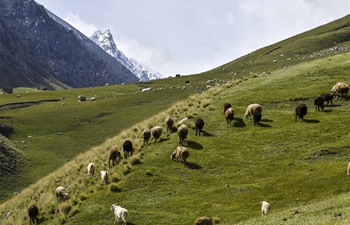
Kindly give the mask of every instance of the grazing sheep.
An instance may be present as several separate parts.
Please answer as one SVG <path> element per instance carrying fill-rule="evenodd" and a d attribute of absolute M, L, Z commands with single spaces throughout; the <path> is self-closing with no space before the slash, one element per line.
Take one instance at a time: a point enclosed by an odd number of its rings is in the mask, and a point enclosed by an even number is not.
<path fill-rule="evenodd" d="M 172 130 L 173 124 L 174 126 L 174 121 L 172 117 L 171 118 L 170 116 L 165 119 L 165 124 L 167 132 L 171 132 Z"/>
<path fill-rule="evenodd" d="M 108 160 L 109 168 L 111 168 L 110 162 L 112 159 L 112 166 L 116 164 L 116 160 L 118 157 L 121 158 L 121 153 L 115 148 L 114 148 L 110 150 L 109 153 L 109 158 Z"/>
<path fill-rule="evenodd" d="M 316 110 L 317 111 L 321 111 L 321 110 L 323 111 L 325 106 L 324 105 L 324 100 L 320 95 L 318 98 L 317 96 L 314 100 L 314 104 L 316 107 L 315 111 Z"/>
<path fill-rule="evenodd" d="M 57 187 L 55 192 L 57 200 L 58 201 L 64 200 L 68 200 L 69 199 L 69 195 L 68 192 L 66 192 L 64 187 L 60 186 L 58 187 Z"/>
<path fill-rule="evenodd" d="M 109 179 L 109 172 L 105 170 L 101 171 L 100 171 L 102 183 L 104 185 L 106 185 Z"/>
<path fill-rule="evenodd" d="M 154 139 L 155 139 L 155 144 L 157 141 L 160 137 L 162 133 L 162 127 L 158 126 L 156 126 L 152 128 L 151 133 Z"/>
<path fill-rule="evenodd" d="M 333 104 L 332 99 L 333 101 L 333 95 L 329 94 L 323 94 L 320 96 L 324 99 L 323 100 L 327 102 L 327 106 L 329 103 L 330 101 L 332 106 Z"/>
<path fill-rule="evenodd" d="M 304 104 L 299 104 L 296 108 L 295 113 L 296 111 L 295 120 L 296 121 L 297 121 L 297 117 L 301 118 L 300 119 L 300 122 L 302 122 L 304 117 L 307 113 L 307 106 Z"/>
<path fill-rule="evenodd" d="M 201 133 L 204 126 L 204 120 L 202 118 L 198 118 L 195 123 L 196 129 L 196 131 L 195 135 L 197 135 L 197 132 L 200 137 L 200 133 Z"/>
<path fill-rule="evenodd" d="M 347 170 L 347 174 L 350 179 L 350 161 L 348 164 Z"/>
<path fill-rule="evenodd" d="M 198 218 L 195 220 L 195 225 L 213 225 L 212 219 L 211 217 L 207 217 L 203 216 Z"/>
<path fill-rule="evenodd" d="M 148 142 L 151 136 L 151 131 L 149 129 L 145 129 L 142 133 L 143 139 L 143 145 L 148 145 Z"/>
<path fill-rule="evenodd" d="M 130 140 L 126 140 L 123 144 L 124 157 L 125 159 L 129 156 L 133 155 L 133 146 L 131 141 Z"/>
<path fill-rule="evenodd" d="M 80 95 L 79 94 L 78 99 L 79 102 L 86 101 L 87 97 L 86 99 L 86 96 L 82 95 Z"/>
<path fill-rule="evenodd" d="M 260 121 L 262 117 L 262 115 L 258 109 L 257 111 L 255 111 L 253 115 L 254 125 L 255 127 L 255 125 L 260 126 Z"/>
<path fill-rule="evenodd" d="M 30 224 L 34 223 L 33 224 L 37 221 L 35 221 L 39 211 L 37 206 L 33 205 L 31 205 L 28 209 L 28 215 L 30 219 Z"/>
<path fill-rule="evenodd" d="M 349 86 L 345 83 L 341 82 L 337 82 L 339 83 L 336 83 L 333 87 L 331 91 L 332 93 L 334 93 L 332 94 L 337 96 L 337 99 L 339 99 L 347 96 L 349 90 Z"/>
<path fill-rule="evenodd" d="M 177 162 L 179 160 L 177 159 L 182 159 L 181 160 L 184 165 L 186 164 L 186 160 L 189 156 L 189 150 L 188 152 L 187 148 L 180 146 L 179 145 L 171 155 L 170 157 L 173 161 L 175 157 Z"/>
<path fill-rule="evenodd" d="M 148 88 L 146 88 L 142 89 L 142 92 L 148 92 L 152 90 L 152 88 L 150 87 Z"/>
<path fill-rule="evenodd" d="M 187 138 L 188 133 L 188 129 L 186 125 L 184 124 L 183 124 L 178 128 L 179 144 L 183 145 L 184 140 Z"/>
<path fill-rule="evenodd" d="M 262 109 L 261 105 L 260 105 L 256 103 L 255 104 L 251 104 L 248 106 L 244 115 L 244 116 L 247 120 L 249 116 L 250 117 L 254 116 L 254 114 L 258 115 L 259 112 L 261 114 L 262 113 Z"/>
<path fill-rule="evenodd" d="M 92 176 L 92 174 L 93 176 L 95 171 L 95 167 L 94 163 L 90 162 L 87 167 L 88 174 Z"/>
<path fill-rule="evenodd" d="M 117 203 L 113 204 L 111 204 L 110 207 L 110 211 L 114 211 L 115 219 L 114 225 L 115 224 L 116 224 L 117 221 L 119 221 L 120 217 L 124 223 L 124 225 L 126 225 L 127 224 L 128 210 L 117 205 Z"/>
<path fill-rule="evenodd" d="M 262 212 L 262 215 L 267 215 L 270 211 L 271 207 L 270 203 L 266 202 L 267 201 L 263 201 L 261 202 L 262 206 L 261 208 Z"/>
<path fill-rule="evenodd" d="M 227 126 L 229 126 L 231 122 L 234 118 L 234 109 L 231 107 L 227 109 L 225 113 L 226 123 L 227 121 Z"/>
<path fill-rule="evenodd" d="M 230 103 L 224 103 L 223 106 L 224 113 L 225 113 L 227 109 L 232 107 Z"/>

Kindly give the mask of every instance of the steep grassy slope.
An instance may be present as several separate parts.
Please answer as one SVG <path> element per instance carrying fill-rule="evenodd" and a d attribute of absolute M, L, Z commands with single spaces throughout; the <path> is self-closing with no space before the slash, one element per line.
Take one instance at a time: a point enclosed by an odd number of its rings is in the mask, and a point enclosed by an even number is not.
<path fill-rule="evenodd" d="M 348 224 L 347 204 L 330 199 L 339 195 L 345 198 L 349 188 L 346 170 L 349 157 L 349 136 L 347 124 L 350 118 L 348 101 L 339 100 L 322 112 L 314 111 L 313 100 L 317 95 L 329 91 L 334 83 L 340 80 L 349 83 L 350 53 L 330 57 L 286 68 L 242 82 L 232 83 L 224 87 L 213 89 L 201 95 L 194 95 L 187 100 L 176 104 L 167 111 L 132 127 L 101 145 L 78 157 L 3 205 L 0 209 L 3 213 L 10 208 L 17 208 L 16 212 L 5 224 L 18 224 L 26 219 L 25 208 L 31 203 L 37 204 L 41 210 L 40 220 L 48 224 L 110 224 L 113 220 L 113 214 L 108 212 L 108 205 L 113 202 L 117 202 L 130 210 L 130 224 L 192 224 L 196 217 L 203 215 L 213 216 L 217 224 L 234 224 L 240 222 L 244 224 L 279 223 L 284 221 L 292 225 L 297 222 L 315 224 L 322 218 L 321 224 L 333 223 Z M 178 138 L 175 132 L 168 135 L 164 134 L 160 143 L 149 145 L 141 148 L 140 132 L 144 128 L 161 124 L 169 113 L 173 114 L 176 121 L 188 116 L 187 124 L 191 129 L 195 118 L 202 117 L 206 122 L 204 136 L 196 136 L 192 128 L 185 143 L 190 152 L 187 167 L 172 161 L 168 158 L 177 145 Z M 106 152 L 110 147 L 127 139 L 131 139 L 135 144 L 137 152 L 132 158 L 122 161 L 116 166 L 110 169 L 111 181 L 107 186 L 102 186 L 98 174 L 92 177 L 86 175 L 85 165 L 90 161 L 94 161 L 98 166 L 98 171 L 107 167 Z M 246 106 L 256 101 L 263 106 L 263 119 L 260 127 L 255 127 L 251 120 L 242 119 Z M 230 102 L 235 108 L 236 117 L 231 126 L 227 127 L 221 107 L 223 102 Z M 71 193 L 71 199 L 63 203 L 57 203 L 52 191 L 58 185 L 64 185 Z M 303 123 L 294 121 L 294 108 L 298 102 L 305 102 L 309 107 L 309 111 Z M 263 199 L 272 203 L 273 209 L 270 215 L 263 218 L 260 214 L 260 203 Z M 296 209 L 302 213 L 292 217 L 288 211 Z M 314 205 L 318 203 L 321 216 L 317 217 Z M 342 212 L 342 217 L 334 217 L 333 212 Z"/>
<path fill-rule="evenodd" d="M 32 203 L 38 204 L 40 211 L 39 219 L 45 224 L 112 224 L 112 213 L 106 214 L 110 203 L 117 202 L 129 209 L 131 216 L 129 224 L 170 224 L 191 224 L 198 215 L 211 215 L 219 224 L 248 223 L 281 223 L 285 217 L 291 223 L 305 220 L 315 222 L 315 206 L 308 204 L 319 202 L 321 211 L 326 215 L 321 220 L 327 222 L 335 219 L 330 213 L 338 209 L 343 211 L 343 217 L 336 218 L 339 223 L 347 224 L 346 204 L 332 200 L 332 196 L 346 196 L 348 189 L 345 170 L 349 156 L 347 124 L 349 107 L 347 101 L 338 101 L 323 112 L 314 112 L 312 99 L 322 93 L 328 93 L 336 81 L 349 81 L 349 39 L 344 38 L 338 51 L 328 53 L 329 43 L 348 33 L 348 16 L 329 25 L 311 31 L 306 35 L 300 35 L 257 51 L 218 68 L 203 74 L 136 84 L 40 93 L 22 92 L 18 98 L 14 95 L 2 96 L 0 116 L 11 118 L 16 132 L 10 139 L 22 150 L 26 164 L 17 182 L 11 180 L 16 189 L 6 189 L 8 180 L 2 179 L 3 200 L 10 194 L 45 176 L 49 175 L 0 206 L 0 214 L 16 209 L 15 213 L 4 224 L 21 224 L 27 219 L 25 209 Z M 194 119 L 200 115 L 206 122 L 204 136 L 195 137 L 192 129 L 185 146 L 190 150 L 189 164 L 185 167 L 170 161 L 169 156 L 177 145 L 177 134 L 163 135 L 161 143 L 141 148 L 141 130 L 162 124 L 167 114 L 173 114 L 176 121 L 188 116 L 187 126 L 193 128 Z M 98 175 L 90 178 L 85 175 L 85 167 L 90 160 L 98 164 L 98 171 L 107 167 L 107 151 L 114 146 L 120 147 L 124 139 L 132 139 L 137 153 L 133 158 L 123 160 L 111 170 L 111 183 L 103 188 Z M 251 121 L 242 119 L 246 106 L 257 101 L 264 107 L 262 127 L 254 127 Z M 236 111 L 236 119 L 231 127 L 226 127 L 221 107 L 223 102 L 231 102 Z M 309 105 L 309 112 L 304 123 L 294 122 L 293 110 L 300 100 Z M 67 202 L 57 204 L 52 192 L 58 184 L 65 186 L 73 197 Z M 273 213 L 267 217 L 260 217 L 259 204 L 263 199 L 273 203 Z M 189 95 L 202 92 L 207 84 L 213 85 L 225 80 L 234 82 L 222 88 L 212 88 L 202 95 L 194 95 L 182 103 Z M 278 60 L 289 52 L 279 50 L 286 49 L 297 51 L 299 45 L 306 57 Z M 83 94 L 89 97 L 96 95 L 98 101 L 77 103 L 77 94 Z M 37 102 L 28 108 L 11 108 L 14 102 Z M 298 207 L 303 212 L 297 217 L 291 217 L 285 212 Z M 155 91 L 141 94 L 139 88 L 152 87 Z M 307 48 L 311 36 L 319 48 Z M 186 79 L 194 85 L 184 88 Z M 61 100 L 37 104 L 41 100 L 54 100 Z M 330 207 L 324 206 L 325 202 L 334 202 Z M 308 57 L 315 51 L 317 57 Z M 28 134 L 34 138 L 27 139 Z M 328 39 L 324 43 L 325 34 Z"/>
<path fill-rule="evenodd" d="M 0 116 L 0 123 L 13 127 L 15 132 L 11 137 L 12 144 L 22 151 L 20 174 L 16 176 L 0 176 L 0 199 L 3 201 L 30 184 L 52 172 L 80 153 L 102 143 L 108 138 L 115 136 L 123 130 L 168 108 L 173 103 L 199 91 L 192 87 L 182 88 L 185 84 L 184 78 L 169 80 L 168 84 L 159 82 L 158 84 L 142 83 L 131 85 L 125 85 L 44 92 L 27 89 L 16 90 L 14 95 L 1 95 Z M 80 93 L 89 97 L 95 96 L 97 100 L 93 102 L 78 102 L 77 97 Z M 148 87 L 150 84 L 155 90 L 148 93 L 141 93 L 140 88 Z M 168 97 L 159 97 L 160 93 Z M 179 90 L 175 84 L 182 86 Z M 17 177 L 18 183 L 12 181 Z M 115 143 L 120 147 L 122 143 Z M 163 89 L 157 91 L 157 87 Z"/>

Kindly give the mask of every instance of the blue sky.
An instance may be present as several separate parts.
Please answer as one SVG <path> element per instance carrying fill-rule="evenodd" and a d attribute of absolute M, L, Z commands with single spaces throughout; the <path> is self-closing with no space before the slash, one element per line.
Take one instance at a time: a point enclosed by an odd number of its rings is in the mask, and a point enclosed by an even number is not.
<path fill-rule="evenodd" d="M 193 74 L 203 72 L 226 63 L 260 48 L 274 43 L 332 21 L 350 14 L 350 0 L 220 0 L 216 1 L 212 0 L 73 0 L 35 0 L 40 4 L 75 27 L 89 37 L 97 30 L 104 31 L 110 29 L 118 49 L 124 52 L 126 56 L 133 58 L 147 65 L 167 77 L 177 74 Z"/>

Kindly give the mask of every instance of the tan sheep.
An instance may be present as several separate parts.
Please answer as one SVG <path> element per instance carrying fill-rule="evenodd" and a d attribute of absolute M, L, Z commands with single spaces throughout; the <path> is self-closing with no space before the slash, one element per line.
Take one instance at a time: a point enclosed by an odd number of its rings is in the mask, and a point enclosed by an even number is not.
<path fill-rule="evenodd" d="M 225 113 L 226 123 L 227 121 L 227 126 L 229 126 L 231 122 L 234 118 L 234 109 L 231 107 L 227 109 Z"/>
<path fill-rule="evenodd" d="M 347 174 L 350 179 L 350 161 L 348 164 L 347 170 Z"/>
<path fill-rule="evenodd" d="M 166 131 L 171 133 L 173 125 L 174 125 L 174 121 L 172 117 L 171 118 L 170 116 L 166 118 L 165 121 Z"/>
<path fill-rule="evenodd" d="M 185 166 L 186 163 L 186 160 L 189 156 L 189 150 L 188 152 L 187 148 L 180 146 L 178 146 L 175 150 L 170 156 L 171 160 L 174 160 L 175 157 L 177 162 L 178 160 L 179 158 Z"/>
<path fill-rule="evenodd" d="M 334 94 L 332 95 L 336 95 L 338 99 L 345 97 L 345 99 L 347 95 L 349 90 L 349 86 L 345 83 L 341 82 L 337 82 L 339 83 L 336 83 L 333 87 L 331 91 Z"/>
<path fill-rule="evenodd" d="M 159 139 L 162 133 L 162 127 L 158 126 L 156 126 L 152 128 L 151 133 L 155 141 L 155 143 L 156 143 L 158 139 Z"/>
<path fill-rule="evenodd" d="M 179 144 L 183 145 L 184 140 L 187 138 L 188 133 L 188 129 L 186 125 L 184 124 L 183 124 L 178 128 Z"/>
<path fill-rule="evenodd" d="M 255 115 L 253 114 L 258 115 L 260 114 L 260 116 L 262 112 L 262 108 L 261 105 L 260 105 L 256 103 L 255 104 L 251 104 L 248 106 L 244 115 L 244 116 L 247 120 L 249 117 L 253 117 Z"/>

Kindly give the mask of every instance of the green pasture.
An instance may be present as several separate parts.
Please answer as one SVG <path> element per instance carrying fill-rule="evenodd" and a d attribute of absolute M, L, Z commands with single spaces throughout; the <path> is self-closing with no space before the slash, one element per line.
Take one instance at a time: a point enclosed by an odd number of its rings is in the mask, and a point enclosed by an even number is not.
<path fill-rule="evenodd" d="M 211 216 L 216 224 L 349 224 L 349 179 L 345 173 L 350 158 L 349 115 L 349 98 L 336 100 L 321 112 L 314 111 L 313 99 L 323 93 L 329 93 L 335 83 L 341 81 L 350 84 L 350 52 L 345 49 L 337 53 L 311 58 L 306 57 L 314 53 L 325 51 L 334 45 L 349 46 L 349 25 L 348 16 L 337 21 L 256 51 L 206 73 L 141 83 L 44 92 L 31 89 L 16 89 L 14 94 L 0 96 L 0 123 L 11 125 L 15 132 L 9 139 L 1 137 L 21 153 L 20 175 L 10 177 L 2 176 L 0 181 L 1 199 L 0 212 L 1 216 L 12 210 L 11 218 L 0 220 L 0 225 L 29 223 L 26 211 L 30 204 L 36 204 L 40 210 L 38 224 L 113 224 L 114 214 L 108 211 L 110 203 L 117 203 L 130 211 L 128 225 L 173 224 L 193 224 L 198 216 Z M 190 131 L 184 145 L 191 152 L 186 165 L 170 160 L 170 155 L 179 144 L 175 125 L 171 133 L 163 132 L 159 144 L 152 139 L 149 145 L 142 146 L 141 131 L 158 125 L 164 127 L 164 119 L 171 114 L 176 122 L 184 118 Z M 126 139 L 133 141 L 135 152 L 133 156 L 119 161 L 114 167 L 108 168 L 107 151 L 115 146 L 119 148 Z M 263 108 L 261 126 L 254 126 L 252 120 L 243 118 L 247 105 L 258 102 Z M 235 111 L 235 118 L 230 125 L 226 124 L 222 108 L 224 102 L 230 102 Z M 295 120 L 295 108 L 298 103 L 304 103 L 309 107 L 303 123 Z M 63 202 L 57 202 L 54 191 L 60 185 L 64 186 L 70 194 L 70 200 Z M 205 120 L 204 135 L 195 136 L 194 122 L 199 116 Z M 270 215 L 262 216 L 260 209 L 263 200 L 271 203 L 272 209 Z M 99 172 L 104 169 L 109 169 L 110 181 L 106 186 L 102 185 Z M 89 162 L 94 162 L 98 172 L 92 177 L 87 176 L 86 167 Z M 77 102 L 77 95 L 96 97 L 96 101 Z M 142 88 L 153 87 L 151 92 L 141 93 Z"/>

